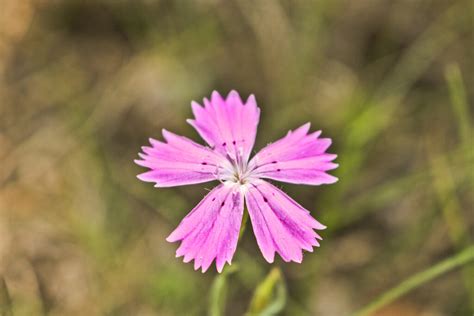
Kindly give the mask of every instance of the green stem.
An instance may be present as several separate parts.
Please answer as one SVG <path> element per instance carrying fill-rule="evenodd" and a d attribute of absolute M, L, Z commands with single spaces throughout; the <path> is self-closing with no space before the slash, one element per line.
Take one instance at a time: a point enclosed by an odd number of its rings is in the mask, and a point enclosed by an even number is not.
<path fill-rule="evenodd" d="M 391 303 L 412 290 L 437 277 L 459 266 L 469 263 L 470 261 L 474 261 L 474 246 L 471 246 L 454 256 L 444 260 L 438 263 L 432 267 L 413 276 L 404 281 L 397 286 L 389 290 L 361 309 L 353 314 L 355 316 L 367 316 L 384 306 Z"/>
<path fill-rule="evenodd" d="M 240 241 L 245 231 L 247 222 L 248 220 L 249 214 L 245 207 L 244 210 L 241 226 L 239 234 L 239 236 L 238 240 Z"/>
<path fill-rule="evenodd" d="M 227 298 L 229 284 L 228 283 L 228 276 L 239 269 L 235 263 L 231 266 L 224 266 L 222 273 L 216 275 L 212 284 L 210 294 L 209 303 L 209 307 L 208 316 L 218 316 L 225 315 L 226 302 Z M 246 227 L 249 215 L 248 216 L 248 211 L 244 209 L 243 217 L 239 234 L 238 241 L 240 241 L 242 237 Z"/>

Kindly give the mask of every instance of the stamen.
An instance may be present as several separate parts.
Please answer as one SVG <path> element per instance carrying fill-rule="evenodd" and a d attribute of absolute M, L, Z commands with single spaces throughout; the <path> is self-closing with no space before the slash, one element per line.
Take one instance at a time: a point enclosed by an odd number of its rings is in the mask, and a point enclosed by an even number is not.
<path fill-rule="evenodd" d="M 233 147 L 233 153 L 232 151 L 232 147 L 226 147 L 226 160 L 221 165 L 223 169 L 222 172 L 216 171 L 216 175 L 219 177 L 219 181 L 230 182 L 242 186 L 248 184 L 248 178 L 251 174 L 252 170 L 248 170 L 248 162 L 244 155 L 244 148 L 236 145 L 238 141 L 232 141 Z"/>

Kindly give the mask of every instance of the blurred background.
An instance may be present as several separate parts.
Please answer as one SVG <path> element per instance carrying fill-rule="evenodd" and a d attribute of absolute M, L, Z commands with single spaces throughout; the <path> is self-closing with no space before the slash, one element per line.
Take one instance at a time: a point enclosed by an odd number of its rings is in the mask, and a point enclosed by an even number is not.
<path fill-rule="evenodd" d="M 473 119 L 473 7 L 470 1 L 417 0 L 238 1 L 68 0 L 0 0 L 0 299 L 4 315 L 204 315 L 208 313 L 215 268 L 203 275 L 173 256 L 178 245 L 166 243 L 165 238 L 214 183 L 160 190 L 135 178 L 143 169 L 132 162 L 149 137 L 161 139 L 162 127 L 202 142 L 184 119 L 191 117 L 190 101 L 209 96 L 214 88 L 224 94 L 235 88 L 245 98 L 253 92 L 262 111 L 256 150 L 284 135 L 289 130 L 307 122 L 333 140 L 332 152 L 339 154 L 340 168 L 333 173 L 341 179 L 336 185 L 311 187 L 283 184 L 282 188 L 327 226 L 321 248 L 306 254 L 302 264 L 266 263 L 260 253 L 249 225 L 234 257 L 236 270 L 228 275 L 225 315 L 243 315 L 248 309 L 255 289 L 274 266 L 279 266 L 286 290 L 278 315 L 348 315 L 408 277 L 456 253 L 472 243 L 474 222 Z M 378 311 L 375 315 L 473 315 L 472 265 L 452 271 L 420 287 Z"/>

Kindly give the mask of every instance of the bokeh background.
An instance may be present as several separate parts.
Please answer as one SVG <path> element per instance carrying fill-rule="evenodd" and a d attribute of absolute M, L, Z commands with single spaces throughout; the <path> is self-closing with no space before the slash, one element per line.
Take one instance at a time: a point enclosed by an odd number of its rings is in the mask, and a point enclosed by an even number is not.
<path fill-rule="evenodd" d="M 184 119 L 191 117 L 190 100 L 200 101 L 215 89 L 225 94 L 235 88 L 245 98 L 253 92 L 262 110 L 256 149 L 284 135 L 289 130 L 307 122 L 333 140 L 332 152 L 339 154 L 340 168 L 333 173 L 341 179 L 335 185 L 315 187 L 281 185 L 328 227 L 321 248 L 306 256 L 302 264 L 265 263 L 249 226 L 234 257 L 236 270 L 228 276 L 225 315 L 242 315 L 247 311 L 254 292 L 272 267 L 279 266 L 286 290 L 281 315 L 348 315 L 408 277 L 452 255 L 472 243 L 474 219 L 472 118 L 473 114 L 473 5 L 468 1 L 420 0 L 237 1 L 69 0 L 0 0 L 0 300 L 4 315 L 206 315 L 210 309 L 215 270 L 202 274 L 173 256 L 177 246 L 164 239 L 213 184 L 157 190 L 135 178 L 143 170 L 132 162 L 149 137 L 159 138 L 162 127 L 201 141 Z M 375 314 L 380 315 L 472 315 L 473 287 L 468 265 L 421 286 Z"/>

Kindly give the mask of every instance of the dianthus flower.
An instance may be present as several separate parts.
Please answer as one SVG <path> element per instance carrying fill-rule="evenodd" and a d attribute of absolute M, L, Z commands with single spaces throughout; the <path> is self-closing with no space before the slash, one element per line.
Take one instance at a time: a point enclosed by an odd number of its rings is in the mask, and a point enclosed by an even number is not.
<path fill-rule="evenodd" d="M 304 124 L 276 142 L 269 144 L 250 159 L 259 121 L 260 112 L 253 94 L 244 103 L 237 92 L 231 91 L 225 99 L 217 92 L 213 92 L 210 100 L 204 98 L 204 106 L 192 101 L 193 119 L 187 120 L 210 147 L 203 146 L 185 137 L 163 130 L 164 143 L 150 138 L 150 147 L 142 147 L 141 160 L 134 161 L 139 165 L 151 169 L 137 176 L 143 181 L 155 183 L 155 187 L 169 187 L 207 182 L 216 180 L 220 183 L 190 212 L 167 238 L 169 242 L 182 241 L 176 252 L 177 257 L 184 256 L 184 262 L 194 261 L 194 268 L 205 272 L 215 259 L 217 269 L 220 273 L 227 261 L 230 265 L 237 246 L 245 202 L 257 243 L 265 259 L 271 264 L 276 251 L 284 261 L 302 262 L 304 250 L 312 252 L 314 246 L 319 246 L 318 240 L 323 239 L 314 231 L 327 228 L 313 218 L 308 211 L 275 186 L 265 180 L 268 179 L 296 184 L 317 185 L 335 183 L 337 178 L 325 172 L 338 167 L 333 161 L 337 155 L 325 153 L 332 142 L 329 138 L 320 138 L 321 131 L 309 133 L 310 123 Z"/>

